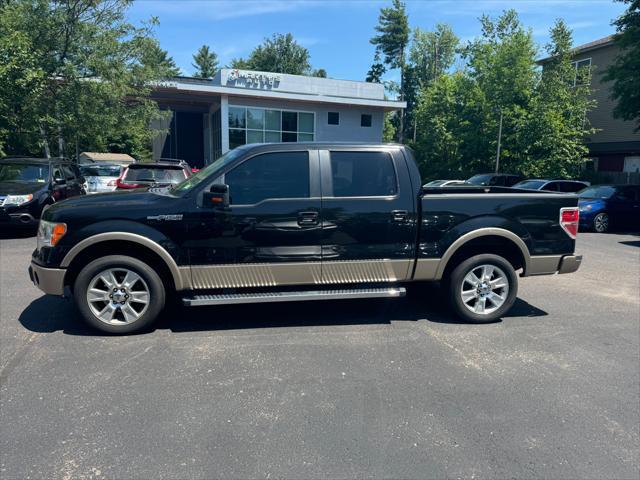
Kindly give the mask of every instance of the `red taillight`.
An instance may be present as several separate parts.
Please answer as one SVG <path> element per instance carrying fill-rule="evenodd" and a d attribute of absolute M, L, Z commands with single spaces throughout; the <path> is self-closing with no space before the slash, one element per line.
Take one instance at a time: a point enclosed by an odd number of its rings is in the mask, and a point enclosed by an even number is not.
<path fill-rule="evenodd" d="M 578 231 L 579 221 L 579 211 L 578 207 L 567 207 L 560 209 L 560 225 L 565 232 L 573 239 L 576 239 Z"/>

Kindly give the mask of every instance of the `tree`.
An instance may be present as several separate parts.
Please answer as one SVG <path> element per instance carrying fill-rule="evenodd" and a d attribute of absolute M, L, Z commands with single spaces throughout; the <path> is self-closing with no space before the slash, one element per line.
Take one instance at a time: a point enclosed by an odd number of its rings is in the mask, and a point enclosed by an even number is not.
<path fill-rule="evenodd" d="M 386 69 L 380 58 L 380 53 L 377 48 L 374 57 L 374 61 L 370 69 L 367 73 L 365 81 L 371 83 L 382 83 L 382 77 L 386 71 Z"/>
<path fill-rule="evenodd" d="M 202 78 L 212 78 L 216 73 L 218 69 L 218 59 L 217 54 L 206 45 L 203 45 L 198 49 L 197 53 L 193 55 L 193 61 L 192 65 L 196 70 L 193 77 Z"/>
<path fill-rule="evenodd" d="M 447 71 L 453 64 L 458 46 L 459 40 L 449 25 L 438 23 L 434 31 L 424 31 L 419 28 L 414 30 L 412 43 L 409 56 L 411 62 L 416 72 L 416 76 L 421 86 L 427 85 L 440 75 Z"/>
<path fill-rule="evenodd" d="M 404 81 L 406 65 L 406 53 L 409 40 L 409 33 L 408 18 L 406 12 L 404 3 L 399 0 L 392 0 L 392 7 L 381 8 L 378 23 L 375 29 L 378 34 L 371 38 L 370 43 L 376 46 L 376 51 L 384 55 L 383 63 L 390 68 L 400 70 L 400 81 L 399 86 L 400 100 L 404 102 L 405 92 L 405 85 Z M 404 136 L 404 111 L 399 116 L 399 140 L 402 141 Z"/>
<path fill-rule="evenodd" d="M 152 43 L 147 50 L 143 52 L 143 56 L 141 60 L 142 64 L 149 66 L 152 68 L 156 68 L 163 71 L 163 76 L 169 77 L 180 76 L 182 71 L 178 68 L 173 58 L 169 56 L 167 51 L 162 49 L 157 43 Z"/>
<path fill-rule="evenodd" d="M 326 70 L 321 68 L 322 69 L 316 69 L 312 71 L 311 76 L 317 77 L 320 78 L 327 78 L 327 74 Z"/>
<path fill-rule="evenodd" d="M 519 129 L 525 120 L 538 79 L 536 59 L 536 49 L 530 29 L 525 29 L 514 10 L 507 10 L 495 21 L 487 16 L 480 17 L 482 35 L 463 50 L 463 56 L 468 62 L 470 76 L 483 93 L 484 125 L 494 132 L 490 136 L 492 140 L 490 149 L 485 153 L 487 160 L 496 156 L 500 118 L 502 117 L 502 125 L 500 167 L 505 171 L 515 171 L 522 161 L 525 147 L 521 142 L 522 138 L 519 134 Z"/>
<path fill-rule="evenodd" d="M 569 177 L 578 175 L 589 149 L 584 144 L 584 137 L 595 131 L 589 127 L 586 113 L 594 107 L 595 102 L 589 100 L 590 86 L 589 69 L 576 72 L 575 67 L 572 63 L 572 34 L 564 21 L 558 20 L 550 31 L 551 41 L 546 47 L 549 58 L 543 67 L 541 79 L 537 86 L 527 113 L 527 118 L 520 129 L 525 157 L 519 168 L 525 175 L 537 177 Z"/>
<path fill-rule="evenodd" d="M 279 73 L 298 75 L 304 75 L 310 73 L 311 69 L 308 50 L 296 42 L 290 32 L 286 34 L 275 34 L 270 38 L 265 38 L 263 43 L 253 50 L 246 62 L 248 68 L 252 70 Z"/>
<path fill-rule="evenodd" d="M 620 49 L 620 53 L 614 62 L 605 73 L 604 80 L 613 82 L 612 93 L 612 98 L 618 102 L 614 110 L 614 117 L 637 122 L 636 131 L 640 131 L 640 0 L 618 0 L 629 4 L 628 9 L 614 22 L 618 32 L 614 38 L 614 42 Z"/>
<path fill-rule="evenodd" d="M 9 154 L 41 155 L 48 152 L 69 157 L 82 150 L 122 151 L 140 157 L 148 154 L 153 133 L 149 128 L 150 122 L 161 116 L 156 104 L 149 99 L 151 85 L 167 72 L 162 65 L 152 61 L 157 43 L 151 34 L 156 19 L 141 27 L 133 26 L 124 19 L 130 0 L 84 0 L 66 1 L 28 0 L 0 3 L 0 133 L 4 151 Z"/>

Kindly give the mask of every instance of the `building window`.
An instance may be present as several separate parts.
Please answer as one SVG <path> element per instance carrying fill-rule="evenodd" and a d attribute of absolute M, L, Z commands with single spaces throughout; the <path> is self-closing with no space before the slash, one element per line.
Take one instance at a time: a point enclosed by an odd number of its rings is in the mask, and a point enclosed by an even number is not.
<path fill-rule="evenodd" d="M 314 141 L 315 128 L 315 117 L 313 112 L 303 112 L 284 110 L 267 109 L 252 107 L 229 106 L 229 146 L 231 150 L 243 144 L 269 142 L 275 143 L 282 142 L 291 142 Z"/>
<path fill-rule="evenodd" d="M 330 125 L 339 125 L 339 112 L 328 112 L 328 118 L 327 123 Z"/>
<path fill-rule="evenodd" d="M 574 67 L 574 71 L 573 86 L 580 85 L 589 85 L 591 78 L 590 72 L 591 64 L 591 58 L 587 58 L 589 59 L 585 59 L 572 62 L 572 66 Z"/>
<path fill-rule="evenodd" d="M 370 114 L 362 114 L 361 117 L 361 127 L 371 127 L 372 125 L 372 115 Z"/>

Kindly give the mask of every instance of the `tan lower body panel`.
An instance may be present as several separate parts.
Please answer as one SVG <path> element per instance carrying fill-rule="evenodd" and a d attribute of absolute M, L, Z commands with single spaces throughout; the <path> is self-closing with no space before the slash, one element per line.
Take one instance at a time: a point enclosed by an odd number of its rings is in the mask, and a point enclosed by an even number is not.
<path fill-rule="evenodd" d="M 439 266 L 442 260 L 438 258 L 439 259 L 418 259 L 416 263 L 416 267 L 414 275 L 414 280 L 418 281 L 425 280 L 433 280 L 437 279 L 437 271 Z"/>
<path fill-rule="evenodd" d="M 560 262 L 562 258 L 562 255 L 552 255 L 548 256 L 534 256 L 530 257 L 530 265 L 528 271 L 525 272 L 526 276 L 535 275 L 539 275 L 552 274 L 558 271 Z"/>
<path fill-rule="evenodd" d="M 403 281 L 409 279 L 412 260 L 376 260 L 354 261 L 280 263 L 198 266 L 191 267 L 191 285 L 193 289 L 240 288 L 294 285 L 335 284 L 340 284 L 370 282 L 388 282 Z"/>

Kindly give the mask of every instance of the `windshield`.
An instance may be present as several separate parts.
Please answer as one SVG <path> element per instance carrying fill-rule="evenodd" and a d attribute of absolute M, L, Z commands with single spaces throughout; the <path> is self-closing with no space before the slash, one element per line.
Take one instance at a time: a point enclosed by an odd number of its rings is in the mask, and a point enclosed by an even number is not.
<path fill-rule="evenodd" d="M 544 180 L 528 180 L 517 183 L 512 187 L 514 188 L 531 189 L 539 189 L 546 183 L 548 183 Z"/>
<path fill-rule="evenodd" d="M 106 166 L 81 166 L 80 169 L 83 176 L 90 177 L 100 177 L 104 176 L 109 177 L 118 177 L 120 174 L 121 167 L 117 165 L 112 166 L 108 165 Z"/>
<path fill-rule="evenodd" d="M 467 180 L 466 183 L 472 184 L 475 185 L 488 185 L 490 180 L 493 176 L 491 175 L 486 174 L 482 175 L 476 175 Z"/>
<path fill-rule="evenodd" d="M 124 182 L 140 182 L 163 183 L 177 183 L 182 182 L 185 178 L 185 174 L 182 168 L 160 167 L 132 167 L 130 166 L 124 178 Z"/>
<path fill-rule="evenodd" d="M 607 199 L 614 195 L 616 191 L 615 187 L 607 186 L 596 186 L 587 188 L 578 193 L 579 198 L 585 198 L 594 199 L 596 198 Z"/>
<path fill-rule="evenodd" d="M 215 161 L 193 175 L 183 182 L 175 186 L 171 190 L 172 193 L 186 193 L 208 178 L 212 177 L 216 172 L 237 158 L 243 153 L 243 149 L 234 149 L 224 154 Z"/>
<path fill-rule="evenodd" d="M 0 181 L 9 182 L 36 183 L 43 183 L 47 181 L 49 177 L 49 166 L 45 164 L 4 163 L 0 163 Z"/>

